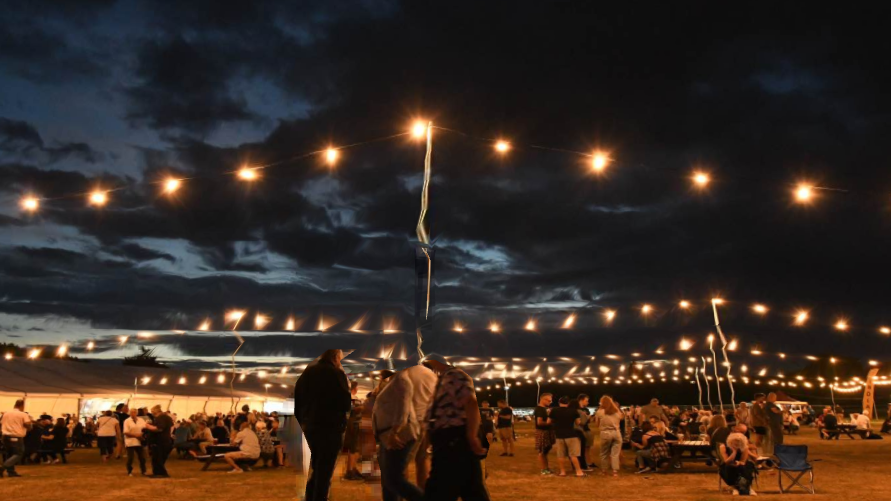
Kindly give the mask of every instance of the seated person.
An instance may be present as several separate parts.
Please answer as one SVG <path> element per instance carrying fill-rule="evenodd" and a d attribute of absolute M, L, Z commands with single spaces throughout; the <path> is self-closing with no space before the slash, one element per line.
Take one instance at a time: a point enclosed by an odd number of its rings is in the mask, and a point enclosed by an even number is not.
<path fill-rule="evenodd" d="M 891 433 L 891 404 L 889 404 L 887 416 L 882 425 L 880 432 L 884 434 Z"/>
<path fill-rule="evenodd" d="M 870 410 L 864 410 L 863 413 L 852 413 L 852 424 L 856 425 L 857 432 L 861 432 L 863 438 L 868 439 L 882 439 L 881 435 L 874 434 L 871 432 Z"/>
<path fill-rule="evenodd" d="M 260 458 L 263 462 L 263 468 L 268 467 L 269 460 L 273 461 L 273 466 L 275 466 L 275 462 L 277 459 L 276 449 L 273 443 L 273 437 L 271 433 L 267 428 L 265 421 L 258 421 L 256 425 L 256 432 L 261 451 Z"/>
<path fill-rule="evenodd" d="M 783 417 L 784 422 L 784 426 L 790 434 L 796 433 L 800 428 L 799 422 L 796 414 L 793 414 L 788 411 L 785 411 Z"/>
<path fill-rule="evenodd" d="M 829 438 L 829 432 L 838 430 L 838 420 L 837 416 L 833 413 L 831 407 L 824 407 L 824 413 L 822 419 L 823 426 L 820 430 L 821 438 Z"/>
<path fill-rule="evenodd" d="M 223 419 L 217 419 L 216 424 L 211 430 L 212 436 L 218 444 L 229 444 L 229 432 L 227 427 L 225 424 Z"/>
<path fill-rule="evenodd" d="M 196 444 L 201 455 L 207 454 L 206 447 L 214 444 L 214 439 L 211 430 L 207 427 L 207 423 L 204 421 L 199 421 L 197 424 L 197 430 L 190 436 L 189 441 L 194 444 Z M 197 457 L 198 453 L 193 449 L 189 450 L 189 452 L 193 457 Z"/>
<path fill-rule="evenodd" d="M 180 455 L 181 458 L 186 456 L 190 452 L 199 449 L 196 443 L 190 441 L 191 434 L 190 423 L 186 419 L 180 421 L 178 426 L 174 432 L 174 447 Z"/>
<path fill-rule="evenodd" d="M 733 487 L 739 495 L 750 495 L 752 482 L 755 472 L 754 460 L 746 437 L 740 433 L 732 433 L 727 438 L 726 443 L 719 444 L 720 475 L 724 482 Z"/>
<path fill-rule="evenodd" d="M 639 468 L 638 473 L 644 473 L 657 470 L 659 462 L 670 457 L 668 446 L 663 437 L 656 432 L 647 420 L 641 427 L 642 435 L 639 443 L 632 441 L 632 446 L 636 451 L 636 461 Z"/>
<path fill-rule="evenodd" d="M 243 473 L 244 470 L 238 466 L 237 461 L 244 460 L 256 460 L 260 458 L 261 450 L 258 437 L 251 428 L 249 421 L 245 420 L 240 423 L 240 429 L 230 442 L 239 446 L 239 451 L 232 452 L 224 454 L 224 459 L 233 469 L 228 473 Z"/>
<path fill-rule="evenodd" d="M 730 433 L 730 429 L 727 425 L 726 421 L 723 415 L 718 414 L 712 417 L 706 432 L 709 443 L 715 446 L 726 442 L 727 437 Z"/>

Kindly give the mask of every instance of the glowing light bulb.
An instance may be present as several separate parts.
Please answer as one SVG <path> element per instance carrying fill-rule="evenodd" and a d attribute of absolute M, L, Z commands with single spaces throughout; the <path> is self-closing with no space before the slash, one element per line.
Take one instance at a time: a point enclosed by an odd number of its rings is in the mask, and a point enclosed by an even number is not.
<path fill-rule="evenodd" d="M 679 304 L 679 307 L 683 309 L 687 309 L 690 308 L 691 304 L 687 301 L 686 300 L 682 300 Z"/>
<path fill-rule="evenodd" d="M 202 331 L 206 331 L 210 330 L 210 320 L 206 320 L 200 324 L 197 330 Z"/>
<path fill-rule="evenodd" d="M 613 321 L 616 316 L 616 311 L 614 310 L 606 310 L 603 314 L 606 321 L 609 322 Z"/>
<path fill-rule="evenodd" d="M 884 327 L 880 327 L 879 332 L 886 335 L 891 335 L 891 327 L 883 326 Z"/>
<path fill-rule="evenodd" d="M 427 124 L 422 121 L 417 121 L 412 125 L 411 132 L 412 136 L 416 138 L 422 138 L 426 135 L 427 129 Z"/>
<path fill-rule="evenodd" d="M 201 376 L 199 380 L 199 384 L 205 384 L 207 380 L 206 376 Z"/>
<path fill-rule="evenodd" d="M 686 351 L 692 348 L 693 344 L 693 342 L 684 338 L 683 337 L 680 341 L 679 346 L 680 350 L 685 351 Z"/>
<path fill-rule="evenodd" d="M 570 314 L 563 323 L 562 328 L 567 329 L 571 328 L 572 327 L 574 323 L 576 318 L 575 314 Z"/>
<path fill-rule="evenodd" d="M 695 172 L 692 178 L 696 186 L 700 188 L 703 188 L 709 184 L 710 180 L 710 176 L 706 173 L 697 171 L 699 172 Z"/>
<path fill-rule="evenodd" d="M 86 346 L 87 351 L 92 351 L 95 347 L 95 342 L 93 341 L 89 341 Z"/>
<path fill-rule="evenodd" d="M 806 311 L 801 310 L 796 313 L 795 318 L 795 324 L 800 326 L 805 324 L 804 323 L 808 320 L 810 314 Z"/>
<path fill-rule="evenodd" d="M 13 356 L 11 353 L 6 353 L 4 356 L 5 360 L 12 360 Z"/>
<path fill-rule="evenodd" d="M 23 198 L 20 204 L 21 209 L 28 212 L 32 212 L 36 211 L 39 207 L 40 203 L 38 199 L 32 196 L 28 196 Z"/>
<path fill-rule="evenodd" d="M 325 152 L 325 157 L 328 164 L 332 165 L 336 162 L 339 157 L 339 151 L 333 148 L 328 148 Z"/>
<path fill-rule="evenodd" d="M 219 383 L 223 383 L 225 382 L 225 378 L 223 374 L 221 374 L 217 376 L 217 382 Z"/>
<path fill-rule="evenodd" d="M 806 184 L 799 184 L 795 190 L 795 197 L 798 202 L 803 203 L 808 203 L 813 199 L 814 195 L 813 191 L 814 189 L 812 185 Z"/>
<path fill-rule="evenodd" d="M 460 324 L 459 323 L 455 323 L 453 330 L 460 333 L 464 331 L 464 327 Z"/>
<path fill-rule="evenodd" d="M 270 321 L 268 317 L 258 313 L 255 317 L 255 322 L 254 320 L 255 328 L 258 329 L 263 329 L 269 322 Z"/>
<path fill-rule="evenodd" d="M 648 304 L 644 304 L 641 308 L 641 310 L 642 314 L 646 315 L 652 312 L 652 306 Z"/>
<path fill-rule="evenodd" d="M 842 319 L 839 319 L 834 325 L 835 329 L 836 329 L 840 331 L 844 331 L 848 330 L 849 326 L 846 320 Z"/>
<path fill-rule="evenodd" d="M 525 329 L 529 331 L 535 331 L 537 327 L 536 323 L 534 320 L 530 320 L 525 324 Z"/>
<path fill-rule="evenodd" d="M 234 310 L 226 313 L 226 317 L 227 321 L 232 322 L 237 322 L 241 320 L 244 316 L 246 312 L 242 310 Z"/>
<path fill-rule="evenodd" d="M 496 333 L 500 331 L 500 326 L 496 323 L 492 322 L 494 323 L 490 323 L 489 328 L 490 331 Z"/>
<path fill-rule="evenodd" d="M 735 340 L 731 340 L 728 344 L 727 349 L 730 351 L 736 351 L 738 347 L 738 341 L 734 339 Z"/>
<path fill-rule="evenodd" d="M 146 385 L 150 383 L 151 381 L 151 377 L 146 377 L 148 376 L 144 377 L 143 377 L 141 381 L 143 385 Z"/>
<path fill-rule="evenodd" d="M 237 173 L 238 177 L 243 180 L 248 181 L 253 181 L 259 178 L 259 174 L 255 168 L 242 167 Z"/>
<path fill-rule="evenodd" d="M 90 194 L 89 199 L 89 204 L 96 206 L 101 206 L 105 205 L 108 201 L 108 197 L 106 192 L 102 191 L 95 191 Z"/>
<path fill-rule="evenodd" d="M 285 329 L 291 331 L 295 330 L 295 321 L 293 318 L 289 318 L 286 324 Z"/>
<path fill-rule="evenodd" d="M 168 380 L 166 377 L 162 377 L 162 378 L 159 382 L 159 384 L 163 385 L 167 385 L 166 384 Z"/>
<path fill-rule="evenodd" d="M 57 356 L 62 357 L 66 355 L 68 350 L 67 346 L 63 345 L 60 345 L 57 350 Z"/>
<path fill-rule="evenodd" d="M 180 377 L 178 381 L 178 384 L 182 385 L 186 384 L 187 381 L 185 377 Z"/>
<path fill-rule="evenodd" d="M 711 343 L 714 341 L 715 337 L 713 334 L 709 334 L 707 338 L 707 340 L 710 344 Z"/>
<path fill-rule="evenodd" d="M 592 160 L 592 169 L 596 172 L 602 172 L 607 166 L 609 162 L 609 158 L 605 153 L 599 152 L 594 152 Z"/>
<path fill-rule="evenodd" d="M 177 179 L 171 178 L 164 182 L 164 190 L 166 194 L 171 194 L 177 191 L 181 186 L 181 181 Z"/>
<path fill-rule="evenodd" d="M 712 303 L 716 305 L 720 305 L 724 304 L 725 301 L 721 298 L 713 298 L 712 301 Z"/>
<path fill-rule="evenodd" d="M 128 341 L 129 337 L 130 336 L 119 336 L 119 339 L 120 345 L 124 345 Z"/>
<path fill-rule="evenodd" d="M 756 313 L 762 315 L 767 313 L 768 309 L 765 305 L 761 304 L 756 304 L 752 306 L 752 310 Z"/>
<path fill-rule="evenodd" d="M 495 143 L 494 147 L 497 152 L 502 153 L 502 154 L 508 152 L 511 146 L 507 141 L 500 140 Z"/>

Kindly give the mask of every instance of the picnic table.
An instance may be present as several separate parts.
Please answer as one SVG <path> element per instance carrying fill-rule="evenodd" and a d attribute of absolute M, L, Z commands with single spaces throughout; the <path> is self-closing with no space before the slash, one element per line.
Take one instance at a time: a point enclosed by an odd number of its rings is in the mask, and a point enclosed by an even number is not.
<path fill-rule="evenodd" d="M 827 429 L 823 430 L 826 432 L 829 439 L 834 438 L 838 439 L 842 435 L 846 435 L 848 438 L 853 439 L 855 434 L 860 436 L 860 438 L 866 438 L 867 430 L 858 430 L 856 425 L 848 423 L 841 423 L 833 430 Z"/>
<path fill-rule="evenodd" d="M 706 441 L 666 441 L 669 445 L 671 453 L 671 466 L 675 468 L 681 468 L 684 462 L 700 462 L 708 464 L 717 464 L 714 454 L 714 448 L 712 444 Z"/>
<path fill-rule="evenodd" d="M 204 462 L 202 469 L 202 471 L 207 471 L 214 462 L 222 462 L 225 454 L 231 452 L 235 452 L 239 450 L 238 445 L 220 444 L 218 445 L 207 445 L 206 450 L 207 454 L 205 455 L 198 456 L 197 460 Z"/>

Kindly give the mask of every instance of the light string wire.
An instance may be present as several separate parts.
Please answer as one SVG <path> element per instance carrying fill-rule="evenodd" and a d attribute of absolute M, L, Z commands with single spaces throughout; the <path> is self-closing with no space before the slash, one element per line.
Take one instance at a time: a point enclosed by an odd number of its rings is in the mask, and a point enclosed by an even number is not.
<path fill-rule="evenodd" d="M 702 364 L 702 373 L 707 392 L 707 400 L 709 405 L 709 409 L 712 410 L 713 408 L 710 391 L 710 386 L 708 382 L 708 378 L 706 376 L 707 365 L 706 364 L 706 358 L 701 356 Z"/>
<path fill-rule="evenodd" d="M 724 361 L 726 365 L 726 375 L 731 394 L 731 404 L 733 409 L 736 409 L 735 398 L 735 390 L 733 384 L 733 380 L 731 372 L 732 366 L 728 356 L 728 342 L 721 328 L 717 309 L 718 301 L 714 300 L 711 302 L 714 315 L 716 329 L 720 337 L 722 344 L 722 350 Z"/>

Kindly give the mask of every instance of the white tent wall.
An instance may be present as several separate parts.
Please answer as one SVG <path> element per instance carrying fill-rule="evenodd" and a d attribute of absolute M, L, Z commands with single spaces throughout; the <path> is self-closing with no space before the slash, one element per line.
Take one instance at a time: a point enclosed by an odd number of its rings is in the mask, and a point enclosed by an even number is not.
<path fill-rule="evenodd" d="M 33 416 L 45 414 L 57 417 L 63 414 L 70 414 L 75 415 L 79 414 L 78 403 L 80 397 L 40 395 L 33 396 L 29 395 L 26 399 L 26 410 Z"/>

